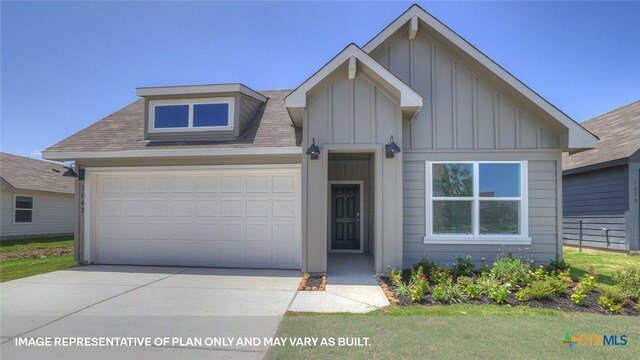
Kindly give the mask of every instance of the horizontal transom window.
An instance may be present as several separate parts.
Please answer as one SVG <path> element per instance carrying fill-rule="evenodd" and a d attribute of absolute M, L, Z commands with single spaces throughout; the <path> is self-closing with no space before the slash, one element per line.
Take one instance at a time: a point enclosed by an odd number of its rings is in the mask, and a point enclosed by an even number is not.
<path fill-rule="evenodd" d="M 425 242 L 440 243 L 453 242 L 462 243 L 466 241 L 480 243 L 484 240 L 509 242 L 513 241 L 526 240 L 528 235 L 528 209 L 527 162 L 509 162 L 457 161 L 455 162 L 426 162 L 426 231 Z"/>
<path fill-rule="evenodd" d="M 234 98 L 230 97 L 223 98 L 190 99 L 162 100 L 154 100 L 150 101 L 149 129 L 153 132 L 174 131 L 224 130 L 233 130 L 233 114 Z"/>

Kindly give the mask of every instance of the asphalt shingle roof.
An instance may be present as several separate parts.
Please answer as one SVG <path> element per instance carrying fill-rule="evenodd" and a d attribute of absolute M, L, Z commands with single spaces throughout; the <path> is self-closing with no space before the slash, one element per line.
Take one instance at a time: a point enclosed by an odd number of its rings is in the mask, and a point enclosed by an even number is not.
<path fill-rule="evenodd" d="M 230 148 L 273 147 L 287 147 L 298 146 L 301 141 L 301 130 L 293 127 L 288 113 L 284 104 L 284 98 L 291 90 L 273 90 L 259 92 L 269 98 L 258 110 L 250 122 L 237 139 L 221 141 L 153 142 L 144 139 L 144 99 L 140 99 L 54 145 L 45 150 L 48 151 L 77 152 L 112 151 L 121 151 L 151 149 L 209 148 L 213 147 Z"/>
<path fill-rule="evenodd" d="M 17 189 L 60 193 L 71 194 L 75 192 L 74 177 L 64 177 L 63 174 L 66 170 L 62 165 L 45 161 L 33 159 L 5 153 L 0 153 L 0 176 L 13 187 Z"/>
<path fill-rule="evenodd" d="M 614 110 L 584 122 L 581 125 L 600 138 L 597 148 L 571 155 L 563 155 L 563 170 L 569 170 L 610 161 L 627 158 L 640 149 L 640 100 L 625 106 Z"/>

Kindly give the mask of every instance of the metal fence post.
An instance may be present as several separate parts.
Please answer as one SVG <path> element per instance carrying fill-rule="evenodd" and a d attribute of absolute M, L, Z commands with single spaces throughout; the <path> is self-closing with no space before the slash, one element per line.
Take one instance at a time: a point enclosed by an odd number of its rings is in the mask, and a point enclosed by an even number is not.
<path fill-rule="evenodd" d="M 579 252 L 582 252 L 582 248 L 583 232 L 583 219 L 580 219 L 579 222 Z"/>

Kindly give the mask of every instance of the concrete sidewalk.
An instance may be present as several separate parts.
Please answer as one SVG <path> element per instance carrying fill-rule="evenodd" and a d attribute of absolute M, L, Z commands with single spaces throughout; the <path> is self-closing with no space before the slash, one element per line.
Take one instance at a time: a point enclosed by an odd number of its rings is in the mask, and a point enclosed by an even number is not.
<path fill-rule="evenodd" d="M 298 291 L 288 311 L 303 312 L 320 312 L 324 313 L 337 312 L 366 313 L 390 305 L 384 293 L 376 280 L 372 257 L 368 255 L 356 254 L 330 254 L 328 261 L 327 284 L 325 291 Z"/>

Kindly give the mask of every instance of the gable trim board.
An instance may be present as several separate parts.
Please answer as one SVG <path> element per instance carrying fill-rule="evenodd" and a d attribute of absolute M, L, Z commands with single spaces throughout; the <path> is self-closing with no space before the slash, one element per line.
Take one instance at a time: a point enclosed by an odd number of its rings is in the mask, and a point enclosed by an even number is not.
<path fill-rule="evenodd" d="M 47 158 L 76 162 L 86 170 L 87 180 L 78 182 L 79 208 L 84 203 L 87 209 L 78 221 L 79 249 L 84 261 L 109 261 L 167 265 L 267 267 L 296 267 L 308 272 L 326 272 L 330 241 L 330 162 L 340 160 L 345 168 L 367 157 L 367 188 L 360 193 L 368 211 L 366 250 L 373 253 L 375 272 L 382 273 L 387 266 L 408 267 L 428 253 L 432 261 L 454 261 L 459 256 L 494 258 L 498 252 L 527 246 L 540 263 L 562 256 L 562 191 L 561 152 L 576 152 L 595 147 L 595 137 L 419 7 L 414 5 L 364 47 L 349 44 L 292 92 L 273 91 L 264 96 L 240 84 L 139 88 L 138 95 L 150 98 L 197 97 L 238 93 L 263 104 L 246 110 L 243 126 L 256 132 L 235 134 L 233 139 L 176 141 L 171 138 L 138 140 L 144 120 L 144 106 L 129 106 L 124 114 L 109 117 L 103 128 L 86 128 L 75 142 L 72 136 L 62 144 L 43 152 Z M 522 196 L 522 226 L 527 228 L 518 239 L 468 238 L 436 243 L 425 240 L 429 212 L 425 163 L 431 161 L 521 162 L 526 196 Z M 146 203 L 152 200 L 175 202 L 175 215 L 165 217 L 166 223 L 177 228 L 153 236 L 151 232 L 125 237 L 121 228 L 137 221 L 143 225 L 155 221 L 150 214 L 133 214 L 130 218 L 115 212 L 110 220 L 101 207 L 106 196 L 97 182 L 112 176 L 119 185 L 107 210 L 124 211 L 128 181 L 144 205 L 141 211 L 156 210 Z M 296 240 L 287 244 L 286 254 L 299 251 L 295 257 L 276 259 L 273 231 L 270 238 L 245 236 L 247 227 L 272 227 L 283 219 L 268 217 L 275 212 L 287 210 L 289 225 L 296 223 Z M 171 181 L 192 177 L 208 179 L 205 188 L 217 187 L 216 174 L 237 173 L 237 193 L 204 192 L 188 179 L 174 191 Z M 239 229 L 245 248 L 232 247 L 234 233 L 219 237 L 205 232 L 195 236 L 196 227 L 205 224 L 218 234 L 216 226 L 226 226 L 229 219 Z M 137 132 L 120 134 L 128 142 L 105 142 L 104 146 L 91 147 L 91 132 L 127 131 L 130 126 Z M 111 242 L 134 248 L 130 254 L 111 245 L 110 251 L 122 251 L 123 261 L 95 253 L 104 237 L 113 235 Z M 285 184 L 297 194 L 267 191 L 277 172 L 296 172 Z M 228 201 L 229 208 L 218 207 L 214 216 L 197 216 L 197 205 L 204 198 L 214 201 Z M 262 189 L 259 196 L 249 189 L 245 175 L 262 171 L 264 176 L 250 185 Z M 385 147 L 392 137 L 401 150 L 394 158 L 385 158 Z M 321 152 L 318 160 L 311 160 L 304 152 L 314 139 Z M 376 52 L 381 44 L 388 45 L 388 65 Z M 296 203 L 294 208 L 266 206 L 280 200 Z M 178 251 L 174 257 L 155 250 L 158 245 Z M 144 258 L 144 243 L 152 247 L 156 258 Z M 112 221 L 112 233 L 94 233 Z M 198 259 L 195 248 L 210 252 L 207 259 Z M 159 192 L 150 191 L 158 179 L 163 185 Z M 340 180 L 360 180 L 345 175 Z M 425 140 L 413 147 L 413 140 Z M 189 246 L 180 248 L 179 239 Z M 401 66 L 393 65 L 402 56 Z M 245 142 L 242 136 L 255 136 Z M 252 245 L 266 251 L 261 254 Z"/>
<path fill-rule="evenodd" d="M 338 67 L 348 61 L 350 66 L 356 68 L 356 59 L 363 65 L 365 72 L 368 68 L 370 74 L 379 82 L 386 85 L 387 89 L 399 98 L 401 107 L 406 114 L 408 118 L 412 118 L 423 105 L 423 97 L 382 66 L 363 51 L 356 44 L 350 44 L 342 51 L 332 59 L 313 75 L 292 92 L 285 97 L 285 104 L 295 126 L 302 126 L 302 121 L 303 109 L 307 107 L 307 93 L 316 86 L 324 79 L 331 75 Z M 353 78 L 355 78 L 356 69 L 350 69 L 353 74 Z M 351 73 L 348 78 L 351 79 Z"/>

